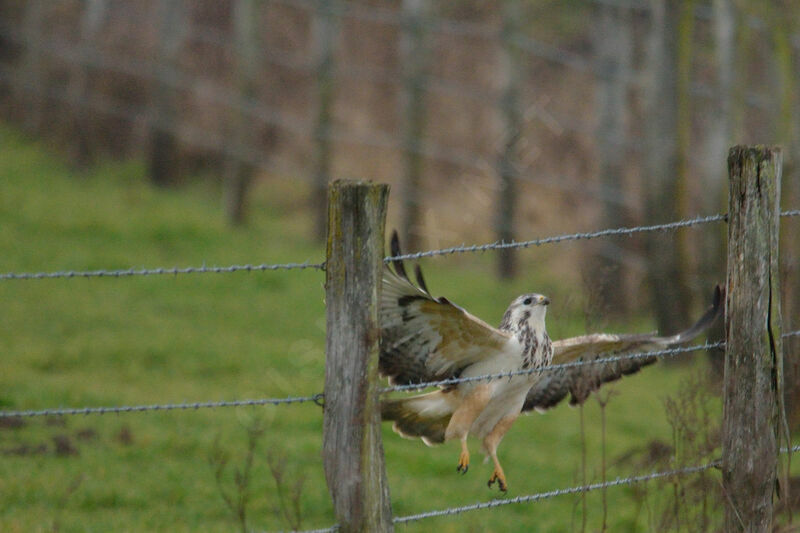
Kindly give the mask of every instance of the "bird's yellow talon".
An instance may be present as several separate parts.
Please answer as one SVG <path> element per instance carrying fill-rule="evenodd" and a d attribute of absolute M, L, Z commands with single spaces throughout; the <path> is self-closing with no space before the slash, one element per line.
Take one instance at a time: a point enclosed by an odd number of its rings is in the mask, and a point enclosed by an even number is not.
<path fill-rule="evenodd" d="M 503 492 L 507 492 L 507 485 L 504 474 L 502 470 L 495 469 L 487 484 L 487 486 L 491 488 L 494 483 L 497 482 L 499 490 Z"/>
<path fill-rule="evenodd" d="M 469 452 L 465 450 L 462 450 L 456 470 L 465 475 L 469 468 Z"/>

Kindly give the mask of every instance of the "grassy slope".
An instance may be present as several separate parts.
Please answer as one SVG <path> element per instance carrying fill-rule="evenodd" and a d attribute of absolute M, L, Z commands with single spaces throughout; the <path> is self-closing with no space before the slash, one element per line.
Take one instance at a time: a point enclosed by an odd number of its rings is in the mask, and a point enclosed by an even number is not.
<path fill-rule="evenodd" d="M 9 409 L 174 402 L 313 394 L 321 389 L 324 371 L 324 310 L 321 272 L 310 271 L 0 282 L 0 407 Z M 263 417 L 270 426 L 255 461 L 250 526 L 259 529 L 285 529 L 289 525 L 274 512 L 277 498 L 264 456 L 270 449 L 284 455 L 288 473 L 306 478 L 302 499 L 303 527 L 321 527 L 334 523 L 320 460 L 321 410 L 312 404 L 283 407 L 247 408 L 26 420 L 23 428 L 0 428 L 0 531 L 51 530 L 55 524 L 63 531 L 229 531 L 235 523 L 217 491 L 208 457 L 216 437 L 238 462 L 244 451 L 244 425 L 253 417 Z M 233 231 L 223 224 L 214 187 L 200 184 L 177 192 L 153 190 L 144 183 L 139 163 L 104 165 L 85 176 L 72 174 L 55 157 L 6 129 L 0 129 L 0 271 L 19 271 L 201 265 L 320 260 L 323 250 L 307 240 L 309 221 L 302 207 L 303 187 L 287 182 L 262 183 L 253 200 L 254 219 L 250 227 Z M 475 452 L 473 466 L 465 477 L 456 475 L 457 444 L 433 448 L 397 437 L 385 426 L 384 439 L 394 509 L 397 516 L 496 498 L 484 485 L 491 471 Z M 514 496 L 574 485 L 579 482 L 580 441 L 578 412 L 563 406 L 547 414 L 522 418 L 511 430 L 500 449 Z M 655 439 L 670 441 L 670 429 L 663 415 L 662 398 L 687 376 L 687 369 L 661 366 L 620 384 L 608 410 L 608 453 L 610 458 Z M 508 285 L 487 276 L 489 256 L 430 259 L 426 264 L 429 285 L 491 321 L 497 321 L 511 296 L 530 286 L 552 294 L 566 291 L 542 273 Z M 400 529 L 414 531 L 571 531 L 581 524 L 579 499 L 565 495 L 549 501 L 420 522 Z M 609 490 L 609 522 L 613 529 L 647 529 L 645 512 L 638 513 L 629 488 Z M 599 480 L 601 442 L 598 407 L 593 400 L 586 409 L 589 480 Z M 551 311 L 550 330 L 556 336 L 581 333 L 582 317 L 559 317 L 557 303 Z M 589 527 L 598 529 L 601 517 L 600 493 L 589 495 Z M 64 437 L 78 453 L 62 456 L 55 453 L 54 437 Z M 630 473 L 611 467 L 609 478 Z"/>

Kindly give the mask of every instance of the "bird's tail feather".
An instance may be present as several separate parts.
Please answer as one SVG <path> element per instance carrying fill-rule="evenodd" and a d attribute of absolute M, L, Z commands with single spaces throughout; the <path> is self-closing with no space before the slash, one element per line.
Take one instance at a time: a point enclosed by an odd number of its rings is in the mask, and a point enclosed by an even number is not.
<path fill-rule="evenodd" d="M 419 437 L 428 445 L 443 443 L 445 439 L 445 431 L 454 411 L 447 393 L 439 391 L 406 398 L 381 400 L 381 411 L 382 421 L 394 421 L 393 430 L 404 437 L 411 438 Z"/>

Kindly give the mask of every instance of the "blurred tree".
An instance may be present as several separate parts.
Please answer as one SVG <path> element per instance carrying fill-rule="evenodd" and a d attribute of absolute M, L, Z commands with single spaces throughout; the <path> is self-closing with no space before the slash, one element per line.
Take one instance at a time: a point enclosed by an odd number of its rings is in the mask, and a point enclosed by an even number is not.
<path fill-rule="evenodd" d="M 71 135 L 73 139 L 72 156 L 74 164 L 80 167 L 85 167 L 91 163 L 93 138 L 92 127 L 92 114 L 90 110 L 91 87 L 90 82 L 92 69 L 89 59 L 92 49 L 98 45 L 97 40 L 98 34 L 105 20 L 108 4 L 105 0 L 85 0 L 83 3 L 78 50 L 79 59 L 74 63 L 71 74 L 69 93 L 70 100 L 73 106 L 72 115 Z"/>
<path fill-rule="evenodd" d="M 776 140 L 784 147 L 785 160 L 781 194 L 783 210 L 797 209 L 800 204 L 800 176 L 798 172 L 800 161 L 800 144 L 797 131 L 798 103 L 796 92 L 798 67 L 792 49 L 792 23 L 800 10 L 789 2 L 777 2 L 770 5 L 768 20 L 772 35 L 772 53 L 774 58 L 776 79 L 774 85 L 778 102 L 773 119 Z M 797 236 L 800 229 L 800 221 L 796 218 L 784 218 L 781 222 L 780 258 L 781 262 L 782 314 L 784 318 L 784 332 L 800 328 L 800 266 L 800 240 Z M 785 338 L 783 345 L 786 407 L 792 430 L 800 426 L 800 347 L 800 337 Z"/>
<path fill-rule="evenodd" d="M 672 0 L 652 0 L 648 65 L 649 73 L 646 91 L 645 172 L 646 176 L 645 193 L 646 223 L 653 224 L 668 222 L 686 216 L 687 183 L 686 156 L 690 113 L 688 107 L 688 66 L 694 3 L 690 1 Z M 691 294 L 688 289 L 687 277 L 689 265 L 684 231 L 675 233 L 653 232 L 646 234 L 645 243 L 648 259 L 649 284 L 659 329 L 663 333 L 678 331 L 691 310 Z"/>
<path fill-rule="evenodd" d="M 327 189 L 330 178 L 331 156 L 331 128 L 333 107 L 335 94 L 334 77 L 335 39 L 338 27 L 334 12 L 334 2 L 327 0 L 316 0 L 312 23 L 313 56 L 316 66 L 317 94 L 317 104 L 316 125 L 314 133 L 314 149 L 312 190 L 312 202 L 315 215 L 315 237 L 322 242 L 327 238 Z"/>
<path fill-rule="evenodd" d="M 405 168 L 401 192 L 403 205 L 402 228 L 406 252 L 419 250 L 422 237 L 422 203 L 421 199 L 423 155 L 422 150 L 422 141 L 426 124 L 425 94 L 426 76 L 430 53 L 426 40 L 426 28 L 425 19 L 429 9 L 428 0 L 402 0 L 402 31 L 400 45 L 404 77 L 403 105 L 406 121 L 403 146 L 405 153 Z"/>
<path fill-rule="evenodd" d="M 502 95 L 500 101 L 500 108 L 503 119 L 503 150 L 499 156 L 497 164 L 500 183 L 495 220 L 497 240 L 503 242 L 510 242 L 515 239 L 514 222 L 517 197 L 516 185 L 519 169 L 519 140 L 522 134 L 522 112 L 520 108 L 520 96 L 521 74 L 524 68 L 520 56 L 520 50 L 513 40 L 519 34 L 522 17 L 519 0 L 507 0 L 503 5 L 502 49 L 498 62 L 498 77 L 502 86 Z M 498 250 L 498 275 L 504 279 L 511 279 L 516 274 L 516 250 L 511 248 Z"/>
<path fill-rule="evenodd" d="M 246 214 L 245 209 L 248 190 L 253 177 L 254 167 L 250 154 L 259 151 L 255 134 L 254 121 L 248 116 L 247 105 L 240 105 L 231 111 L 230 138 L 233 144 L 227 152 L 225 168 L 224 199 L 225 214 L 230 224 L 237 225 L 244 223 Z M 237 0 L 233 7 L 233 19 L 236 55 L 235 72 L 237 91 L 243 102 L 251 102 L 257 97 L 262 45 L 259 38 L 259 0 Z"/>
<path fill-rule="evenodd" d="M 41 49 L 44 36 L 43 31 L 44 16 L 47 3 L 43 0 L 31 0 L 26 3 L 23 17 L 21 31 L 24 48 L 14 89 L 16 101 L 20 103 L 22 114 L 21 119 L 26 130 L 31 133 L 38 133 L 41 129 L 44 113 L 45 99 L 38 89 L 46 89 L 43 73 L 43 55 Z"/>
<path fill-rule="evenodd" d="M 154 77 L 156 81 L 153 88 L 151 102 L 150 131 L 148 145 L 148 171 L 151 182 L 158 186 L 169 186 L 177 183 L 179 162 L 178 143 L 175 132 L 177 125 L 177 106 L 174 82 L 177 60 L 185 32 L 187 18 L 180 1 L 174 0 L 160 0 L 157 5 L 158 37 L 158 50 L 155 58 Z"/>
<path fill-rule="evenodd" d="M 623 202 L 625 169 L 627 158 L 628 83 L 632 76 L 631 69 L 633 45 L 630 8 L 600 2 L 596 7 L 598 23 L 594 35 L 594 47 L 598 70 L 596 97 L 597 120 L 595 139 L 600 188 L 620 197 L 616 200 L 608 194 L 604 201 L 601 227 L 614 228 L 631 225 L 632 219 Z M 595 244 L 588 280 L 598 291 L 598 300 L 605 303 L 604 312 L 626 313 L 630 300 L 626 291 L 624 263 L 621 256 L 626 252 L 613 239 L 603 239 Z"/>
<path fill-rule="evenodd" d="M 733 144 L 733 96 L 735 77 L 736 37 L 736 11 L 732 0 L 713 0 L 712 7 L 714 46 L 717 84 L 715 98 L 708 103 L 709 125 L 706 141 L 706 154 L 703 160 L 703 192 L 702 205 L 706 213 L 724 212 L 727 207 L 727 151 Z M 701 229 L 703 254 L 701 278 L 705 287 L 724 282 L 726 274 L 725 260 L 726 256 L 727 226 L 712 225 Z M 724 366 L 724 348 L 708 350 L 712 368 L 717 377 L 722 378 Z M 711 327 L 708 336 L 710 342 L 725 340 L 724 321 L 719 321 Z"/>

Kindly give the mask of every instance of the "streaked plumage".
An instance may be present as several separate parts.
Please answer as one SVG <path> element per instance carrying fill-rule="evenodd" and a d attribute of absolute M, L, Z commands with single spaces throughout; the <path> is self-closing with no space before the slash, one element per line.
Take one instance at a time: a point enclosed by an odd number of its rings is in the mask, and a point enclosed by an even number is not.
<path fill-rule="evenodd" d="M 637 350 L 645 350 L 688 341 L 707 328 L 720 312 L 720 297 L 718 288 L 713 306 L 694 326 L 676 336 L 594 334 L 551 342 L 545 330 L 546 297 L 533 293 L 520 296 L 510 303 L 499 328 L 494 328 L 443 297 L 434 298 L 428 290 L 418 264 L 415 271 L 416 286 L 410 279 L 401 260 L 384 269 L 380 310 L 381 337 L 380 370 L 392 384 L 411 384 L 529 369 L 538 369 L 554 363 L 591 359 Z M 522 411 L 547 409 L 557 404 L 569 393 L 573 404 L 580 403 L 604 383 L 637 371 L 643 366 L 655 362 L 655 357 L 581 366 L 550 372 L 538 372 L 495 380 L 466 382 L 442 387 L 437 391 L 405 398 L 383 400 L 381 407 L 383 419 L 393 421 L 395 431 L 406 437 L 420 437 L 429 446 L 453 439 L 461 440 L 461 451 L 457 471 L 466 472 L 470 463 L 466 436 L 471 435 L 482 440 L 484 450 L 492 458 L 495 468 L 488 485 L 497 481 L 501 490 L 506 491 L 505 475 L 496 454 L 501 439 Z M 392 256 L 401 254 L 396 232 L 391 240 Z"/>

